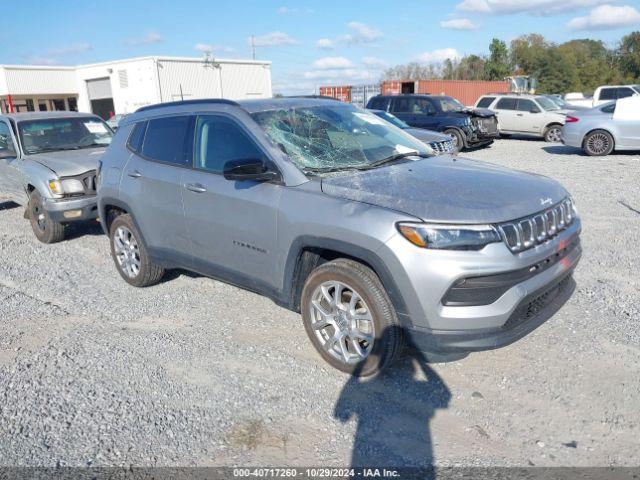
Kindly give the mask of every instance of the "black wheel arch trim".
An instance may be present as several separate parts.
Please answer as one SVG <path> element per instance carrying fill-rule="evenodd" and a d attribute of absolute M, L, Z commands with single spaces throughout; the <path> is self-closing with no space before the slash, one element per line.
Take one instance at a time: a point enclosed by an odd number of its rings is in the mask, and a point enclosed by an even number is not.
<path fill-rule="evenodd" d="M 300 236 L 292 244 L 285 265 L 282 297 L 280 305 L 294 311 L 299 311 L 299 295 L 302 289 L 296 278 L 297 270 L 302 253 L 308 249 L 316 249 L 329 250 L 344 255 L 349 258 L 363 262 L 372 268 L 378 276 L 389 296 L 400 321 L 404 326 L 410 323 L 408 311 L 405 301 L 390 272 L 381 258 L 373 252 L 362 247 L 341 240 L 312 236 Z"/>

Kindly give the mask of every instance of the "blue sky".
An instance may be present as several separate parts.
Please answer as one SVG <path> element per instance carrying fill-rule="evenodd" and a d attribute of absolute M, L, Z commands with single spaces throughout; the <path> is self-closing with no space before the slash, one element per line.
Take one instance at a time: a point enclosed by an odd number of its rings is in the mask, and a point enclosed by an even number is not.
<path fill-rule="evenodd" d="M 255 35 L 257 59 L 272 60 L 274 91 L 283 93 L 309 91 L 322 84 L 351 84 L 376 82 L 385 67 L 412 61 L 436 63 L 447 57 L 475 53 L 485 53 L 492 38 L 497 37 L 507 41 L 526 33 L 538 33 L 555 42 L 588 37 L 602 40 L 611 45 L 631 31 L 640 29 L 640 0 L 406 0 L 402 2 L 382 1 L 270 1 L 248 0 L 236 1 L 196 0 L 140 2 L 119 0 L 54 2 L 21 0 L 1 8 L 11 18 L 0 26 L 0 64 L 81 64 L 147 55 L 200 56 L 209 49 L 218 58 L 251 58 L 249 36 Z"/>

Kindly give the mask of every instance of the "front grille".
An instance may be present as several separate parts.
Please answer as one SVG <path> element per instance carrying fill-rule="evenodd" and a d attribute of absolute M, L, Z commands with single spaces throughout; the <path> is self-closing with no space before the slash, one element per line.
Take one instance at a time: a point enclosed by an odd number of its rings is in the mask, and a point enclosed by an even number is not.
<path fill-rule="evenodd" d="M 96 170 L 92 170 L 79 175 L 63 177 L 63 179 L 73 179 L 78 180 L 82 183 L 84 188 L 84 192 L 80 193 L 74 193 L 67 196 L 71 196 L 96 195 Z"/>
<path fill-rule="evenodd" d="M 437 154 L 451 153 L 455 152 L 455 145 L 453 140 L 447 140 L 439 142 L 438 141 L 430 142 L 429 145 Z"/>
<path fill-rule="evenodd" d="M 498 132 L 497 122 L 495 117 L 489 117 L 485 118 L 475 117 L 474 122 L 479 131 L 486 134 L 494 134 Z"/>
<path fill-rule="evenodd" d="M 553 302 L 557 298 L 564 293 L 572 279 L 570 272 L 562 280 L 533 298 L 525 300 L 522 304 L 517 307 L 507 321 L 501 328 L 504 330 L 508 330 L 536 317 L 542 310 Z"/>
<path fill-rule="evenodd" d="M 570 199 L 567 198 L 549 209 L 516 221 L 499 224 L 498 227 L 507 245 L 512 252 L 520 252 L 528 249 L 545 242 L 554 237 L 573 223 L 575 216 L 573 205 Z"/>

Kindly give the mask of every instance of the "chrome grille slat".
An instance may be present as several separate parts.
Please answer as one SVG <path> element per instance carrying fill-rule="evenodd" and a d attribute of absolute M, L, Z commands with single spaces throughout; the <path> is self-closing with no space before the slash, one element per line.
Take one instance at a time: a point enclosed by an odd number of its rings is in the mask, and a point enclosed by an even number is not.
<path fill-rule="evenodd" d="M 504 240 L 508 247 L 513 252 L 519 252 L 531 248 L 552 238 L 572 224 L 575 218 L 573 207 L 570 199 L 566 199 L 561 202 L 543 211 L 527 217 L 510 222 L 506 222 L 498 225 L 498 227 Z"/>

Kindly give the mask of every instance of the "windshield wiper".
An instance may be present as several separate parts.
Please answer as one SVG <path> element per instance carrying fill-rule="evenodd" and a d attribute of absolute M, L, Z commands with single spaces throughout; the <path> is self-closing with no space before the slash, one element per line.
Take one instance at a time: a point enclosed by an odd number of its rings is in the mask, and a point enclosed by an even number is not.
<path fill-rule="evenodd" d="M 396 154 L 390 156 L 371 163 L 367 165 L 357 168 L 360 170 L 367 170 L 375 168 L 403 159 L 407 157 L 415 156 L 423 158 L 428 158 L 431 156 L 417 151 L 413 151 L 411 152 L 407 152 Z"/>

